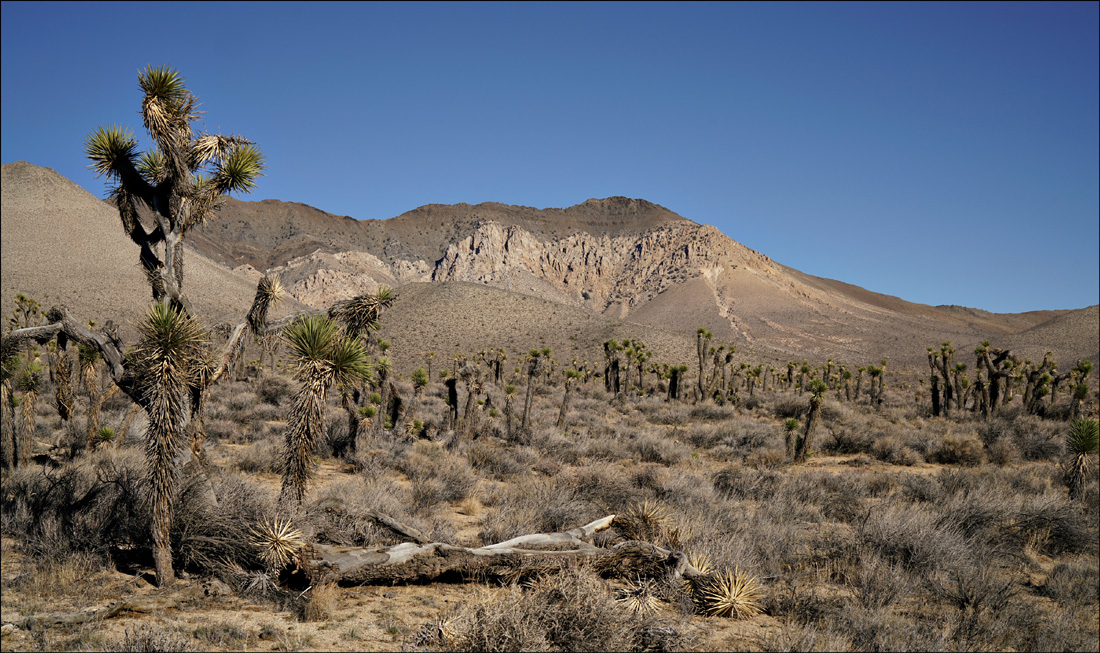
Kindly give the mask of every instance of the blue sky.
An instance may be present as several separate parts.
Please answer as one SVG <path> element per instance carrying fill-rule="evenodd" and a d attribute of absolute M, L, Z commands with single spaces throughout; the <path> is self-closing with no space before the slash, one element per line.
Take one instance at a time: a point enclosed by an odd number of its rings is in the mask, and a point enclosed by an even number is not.
<path fill-rule="evenodd" d="M 268 173 L 251 197 L 302 202 L 339 215 L 383 220 L 424 204 L 493 201 L 539 207 L 567 207 L 590 198 L 623 195 L 655 202 L 799 270 L 927 304 L 956 304 L 1003 312 L 1082 307 L 1100 302 L 1100 190 L 1100 82 L 1097 3 L 612 4 L 28 3 L 4 1 L 2 7 L 2 162 L 24 160 L 52 168 L 102 197 L 105 185 L 87 170 L 82 141 L 97 125 L 120 123 L 141 134 L 137 69 L 166 62 L 179 69 L 203 105 L 206 130 L 243 134 L 263 147 Z"/>

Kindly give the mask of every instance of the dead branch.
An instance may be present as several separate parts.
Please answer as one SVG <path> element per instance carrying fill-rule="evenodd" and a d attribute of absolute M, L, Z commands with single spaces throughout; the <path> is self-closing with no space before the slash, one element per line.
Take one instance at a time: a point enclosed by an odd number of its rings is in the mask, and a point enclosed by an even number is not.
<path fill-rule="evenodd" d="M 524 535 L 484 547 L 462 547 L 439 542 L 425 543 L 408 542 L 384 547 L 349 547 L 313 544 L 304 555 L 306 570 L 314 582 L 336 582 L 346 585 L 383 585 L 424 583 L 453 577 L 464 581 L 515 578 L 527 568 L 541 568 L 547 571 L 571 562 L 588 565 L 602 575 L 625 576 L 654 576 L 669 575 L 689 578 L 701 575 L 688 561 L 682 552 L 669 550 L 644 542 L 632 540 L 607 548 L 596 547 L 590 540 L 593 534 L 610 526 L 615 516 L 611 515 L 577 528 L 557 533 Z"/>

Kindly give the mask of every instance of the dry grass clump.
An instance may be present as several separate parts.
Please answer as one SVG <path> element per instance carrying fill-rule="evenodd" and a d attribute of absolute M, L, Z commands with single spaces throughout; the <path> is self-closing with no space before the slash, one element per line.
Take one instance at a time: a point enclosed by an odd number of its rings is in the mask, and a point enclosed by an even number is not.
<path fill-rule="evenodd" d="M 331 620 L 335 616 L 337 602 L 340 590 L 335 584 L 331 583 L 316 585 L 310 588 L 300 605 L 298 616 L 302 621 L 315 622 Z"/>

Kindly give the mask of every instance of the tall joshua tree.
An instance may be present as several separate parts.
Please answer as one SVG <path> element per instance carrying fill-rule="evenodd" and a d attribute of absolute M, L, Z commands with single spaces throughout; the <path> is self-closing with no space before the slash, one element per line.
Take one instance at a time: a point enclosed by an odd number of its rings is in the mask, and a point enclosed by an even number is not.
<path fill-rule="evenodd" d="M 142 339 L 128 358 L 135 385 L 145 401 L 144 406 L 149 418 L 145 441 L 145 450 L 153 496 L 153 523 L 154 559 L 158 585 L 170 584 L 174 577 L 169 536 L 172 503 L 178 466 L 177 460 L 184 438 L 188 410 L 187 399 L 197 366 L 204 359 L 207 348 L 207 334 L 197 322 L 174 307 L 157 302 L 138 326 Z"/>
<path fill-rule="evenodd" d="M 538 376 L 544 363 L 544 359 L 548 359 L 551 353 L 550 349 L 537 350 L 532 348 L 527 358 L 527 368 L 528 382 L 521 422 L 521 430 L 527 433 L 529 426 L 529 418 L 535 380 Z"/>
<path fill-rule="evenodd" d="M 139 261 L 150 284 L 155 302 L 171 302 L 190 314 L 191 308 L 183 293 L 183 242 L 187 233 L 211 217 L 229 192 L 251 192 L 264 167 L 263 154 L 253 143 L 241 137 L 194 133 L 192 125 L 198 118 L 197 99 L 186 87 L 179 73 L 167 66 L 149 67 L 139 73 L 139 86 L 144 95 L 141 106 L 142 121 L 155 146 L 139 154 L 133 132 L 119 125 L 100 126 L 86 138 L 85 149 L 93 170 L 115 184 L 110 193 L 118 208 L 124 230 L 129 238 L 140 248 Z M 147 207 L 152 217 L 152 226 L 146 227 L 139 217 L 139 207 Z"/>
<path fill-rule="evenodd" d="M 704 379 L 704 366 L 709 344 L 713 337 L 713 333 L 708 330 L 704 327 L 697 328 L 697 343 L 698 369 L 697 389 L 700 399 L 704 398 L 705 394 L 704 389 L 705 380 Z"/>
<path fill-rule="evenodd" d="M 798 442 L 795 457 L 796 462 L 804 462 L 806 458 L 810 445 L 820 414 L 820 409 L 825 394 L 828 389 L 827 385 L 820 379 L 814 378 L 809 385 L 811 396 L 810 405 L 803 436 Z"/>
<path fill-rule="evenodd" d="M 370 370 L 365 349 L 360 341 L 343 333 L 333 321 L 322 315 L 306 315 L 287 327 L 284 333 L 300 389 L 295 395 L 285 434 L 284 467 L 280 501 L 293 501 L 300 506 L 312 474 L 311 459 L 313 452 L 325 429 L 325 401 L 328 388 L 333 384 L 342 389 L 354 383 L 369 381 Z"/>

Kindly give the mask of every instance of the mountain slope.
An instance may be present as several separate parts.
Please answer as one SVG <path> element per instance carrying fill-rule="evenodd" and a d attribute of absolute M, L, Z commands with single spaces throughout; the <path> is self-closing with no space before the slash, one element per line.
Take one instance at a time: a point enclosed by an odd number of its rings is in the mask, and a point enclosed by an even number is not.
<path fill-rule="evenodd" d="M 39 301 L 44 310 L 59 303 L 70 308 L 78 320 L 92 319 L 101 325 L 111 319 L 125 328 L 140 319 L 152 300 L 151 292 L 138 263 L 138 250 L 125 236 L 115 209 L 49 168 L 44 168 L 23 162 L 2 165 L 2 211 L 0 221 L 3 266 L 0 270 L 0 308 L 6 315 L 13 309 L 15 297 L 19 292 Z M 234 273 L 189 247 L 185 260 L 185 290 L 201 319 L 211 322 L 243 319 L 255 293 L 255 281 Z"/>

